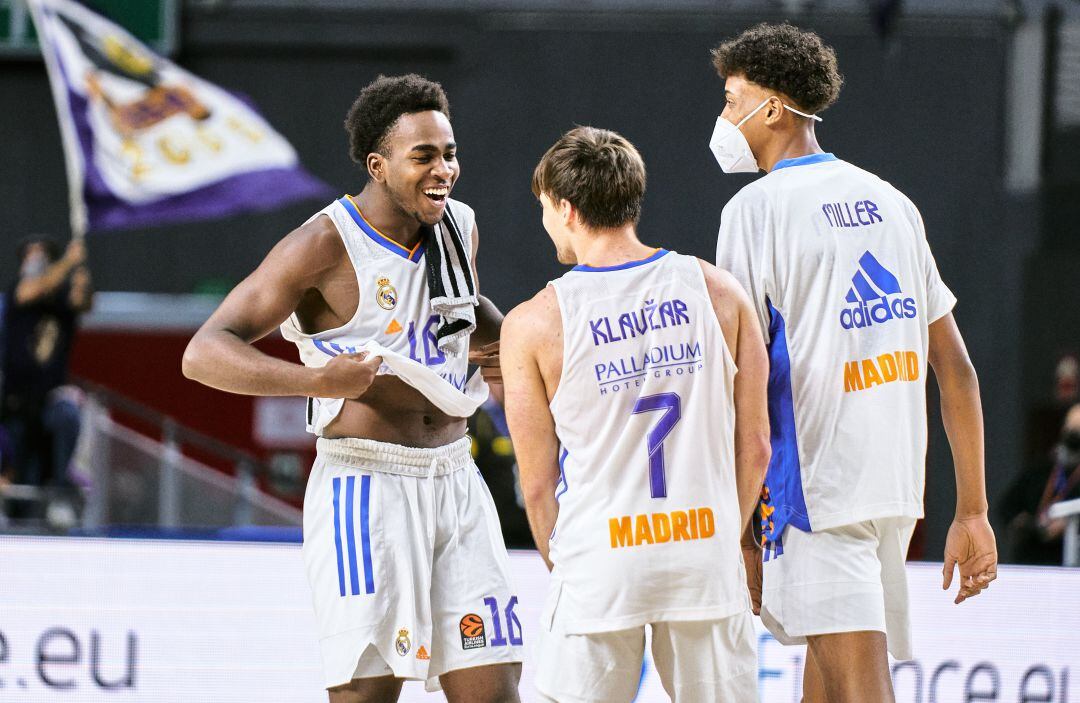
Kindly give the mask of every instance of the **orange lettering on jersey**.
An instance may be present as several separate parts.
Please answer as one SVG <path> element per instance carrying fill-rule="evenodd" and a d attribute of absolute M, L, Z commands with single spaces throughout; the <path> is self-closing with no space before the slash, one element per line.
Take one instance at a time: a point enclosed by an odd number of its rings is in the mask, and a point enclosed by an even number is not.
<path fill-rule="evenodd" d="M 877 362 L 881 371 L 882 378 L 884 383 L 890 383 L 896 381 L 898 377 L 898 370 L 895 358 L 892 354 L 884 354 L 877 357 Z"/>
<path fill-rule="evenodd" d="M 691 538 L 687 528 L 689 523 L 687 513 L 683 511 L 672 511 L 671 515 L 672 529 L 673 537 L 675 541 L 690 540 Z"/>
<path fill-rule="evenodd" d="M 907 351 L 908 352 L 903 352 L 905 361 L 908 379 L 910 381 L 918 380 L 921 366 L 918 356 L 915 352 Z"/>
<path fill-rule="evenodd" d="M 660 544 L 672 541 L 685 541 L 712 538 L 716 531 L 714 514 L 711 508 L 703 507 L 689 510 L 676 510 L 669 513 L 653 513 L 609 518 L 609 533 L 612 548 L 639 546 L 645 544 Z"/>
<path fill-rule="evenodd" d="M 611 541 L 611 547 L 615 548 L 623 546 L 634 546 L 631 516 L 624 516 L 620 518 L 613 518 L 609 519 L 609 526 Z"/>
<path fill-rule="evenodd" d="M 849 392 L 853 390 L 862 390 L 864 386 L 860 372 L 859 362 L 846 362 L 844 372 L 844 378 L 845 392 Z"/>
<path fill-rule="evenodd" d="M 702 539 L 706 539 L 715 535 L 715 525 L 713 513 L 711 509 L 707 507 L 699 508 L 697 512 L 699 527 L 699 532 Z"/>
<path fill-rule="evenodd" d="M 652 516 L 653 535 L 656 543 L 665 543 L 671 540 L 672 535 L 669 515 L 665 513 L 654 513 Z"/>
<path fill-rule="evenodd" d="M 652 533 L 650 527 L 649 520 L 647 515 L 636 515 L 635 521 L 636 525 L 635 532 L 635 540 L 637 544 L 647 543 L 651 544 L 654 542 Z"/>
<path fill-rule="evenodd" d="M 883 383 L 881 376 L 875 364 L 873 359 L 864 359 L 862 362 L 862 370 L 865 383 L 868 388 Z"/>
<path fill-rule="evenodd" d="M 919 380 L 921 367 L 918 354 L 913 351 L 898 351 L 871 358 L 847 362 L 844 366 L 844 392 L 859 391 L 894 382 L 913 382 Z"/>

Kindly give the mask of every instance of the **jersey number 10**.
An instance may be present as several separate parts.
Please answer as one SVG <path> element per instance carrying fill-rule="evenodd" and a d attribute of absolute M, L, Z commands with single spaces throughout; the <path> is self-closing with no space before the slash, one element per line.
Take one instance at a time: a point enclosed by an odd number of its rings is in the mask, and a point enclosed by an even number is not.
<path fill-rule="evenodd" d="M 650 483 L 651 497 L 656 498 L 667 497 L 663 442 L 681 418 L 681 399 L 677 393 L 662 393 L 639 398 L 632 409 L 633 414 L 657 411 L 664 411 L 659 420 L 647 435 L 647 446 L 649 461 Z"/>

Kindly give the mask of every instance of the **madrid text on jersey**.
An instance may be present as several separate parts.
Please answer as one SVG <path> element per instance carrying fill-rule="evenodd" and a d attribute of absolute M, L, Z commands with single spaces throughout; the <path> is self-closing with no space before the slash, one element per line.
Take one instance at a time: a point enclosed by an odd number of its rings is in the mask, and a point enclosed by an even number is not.
<path fill-rule="evenodd" d="M 609 527 L 611 548 L 630 547 L 650 544 L 707 539 L 715 536 L 715 517 L 710 507 L 701 507 L 684 510 L 646 514 L 628 515 L 609 519 Z"/>
<path fill-rule="evenodd" d="M 844 391 L 848 392 L 865 390 L 880 385 L 897 382 L 916 382 L 920 376 L 920 360 L 917 352 L 908 350 L 883 354 L 875 357 L 846 362 L 844 368 Z"/>
<path fill-rule="evenodd" d="M 852 284 L 844 300 L 852 306 L 843 308 L 840 314 L 840 324 L 845 329 L 862 329 L 877 324 L 882 324 L 895 319 L 911 319 L 917 317 L 917 309 L 915 299 L 911 297 L 901 297 L 902 290 L 897 278 L 878 261 L 869 250 L 859 258 L 859 266 L 852 279 Z"/>

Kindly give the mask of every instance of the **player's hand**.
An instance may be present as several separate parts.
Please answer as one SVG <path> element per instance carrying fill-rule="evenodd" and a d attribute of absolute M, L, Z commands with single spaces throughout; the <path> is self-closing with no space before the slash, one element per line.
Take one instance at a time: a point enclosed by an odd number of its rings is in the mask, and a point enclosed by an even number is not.
<path fill-rule="evenodd" d="M 483 378 L 488 384 L 502 385 L 502 378 L 499 353 L 500 341 L 495 341 L 469 353 L 469 362 L 478 365 Z"/>
<path fill-rule="evenodd" d="M 333 358 L 320 369 L 320 387 L 324 390 L 319 393 L 321 397 L 356 399 L 365 393 L 371 385 L 383 360 L 381 356 L 370 356 L 367 351 L 354 354 L 341 354 Z"/>
<path fill-rule="evenodd" d="M 956 518 L 950 526 L 946 540 L 943 573 L 943 589 L 948 591 L 953 579 L 954 567 L 958 566 L 960 575 L 960 587 L 954 603 L 958 604 L 980 593 L 997 577 L 997 564 L 998 560 L 995 537 L 987 516 L 983 514 L 965 518 Z"/>
<path fill-rule="evenodd" d="M 753 615 L 760 615 L 762 596 L 762 584 L 763 580 L 762 573 L 762 551 L 759 545 L 755 543 L 747 543 L 744 539 L 741 544 L 743 559 L 746 571 L 747 586 L 751 600 Z"/>

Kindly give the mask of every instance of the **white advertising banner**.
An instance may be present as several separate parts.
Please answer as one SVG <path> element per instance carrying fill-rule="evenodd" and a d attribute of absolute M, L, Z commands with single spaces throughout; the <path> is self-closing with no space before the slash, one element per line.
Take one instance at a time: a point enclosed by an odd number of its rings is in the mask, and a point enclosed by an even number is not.
<path fill-rule="evenodd" d="M 0 537 L 0 703 L 138 701 L 323 703 L 314 617 L 298 544 L 283 544 L 60 538 Z M 941 588 L 940 565 L 914 564 L 908 566 L 917 660 L 892 665 L 899 703 L 967 703 L 977 701 L 1068 703 L 1080 698 L 1080 570 L 1003 567 L 998 579 L 986 593 L 957 607 Z M 782 647 L 759 627 L 759 686 L 763 702 L 798 702 L 803 656 L 802 648 Z M 526 655 L 521 689 L 523 701 L 534 700 L 530 647 L 546 587 L 547 574 L 536 554 L 521 552 L 512 555 Z M 667 701 L 650 665 L 643 675 L 638 701 Z M 401 701 L 442 701 L 441 694 L 425 694 L 422 683 L 408 682 Z"/>

